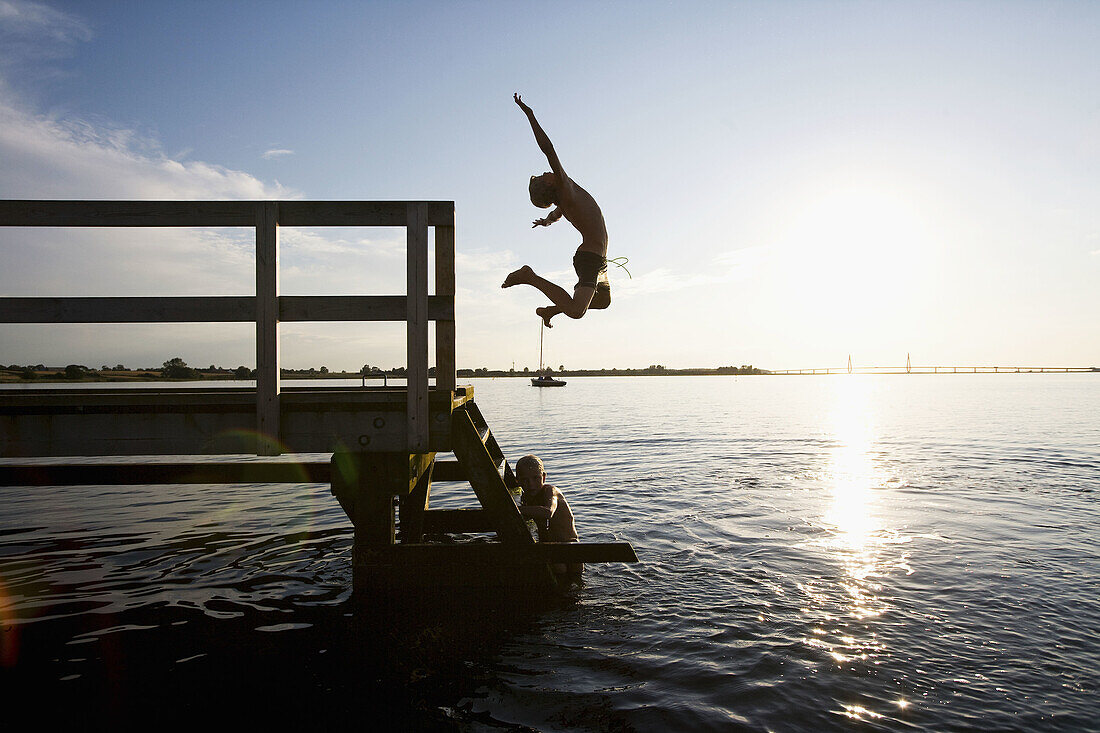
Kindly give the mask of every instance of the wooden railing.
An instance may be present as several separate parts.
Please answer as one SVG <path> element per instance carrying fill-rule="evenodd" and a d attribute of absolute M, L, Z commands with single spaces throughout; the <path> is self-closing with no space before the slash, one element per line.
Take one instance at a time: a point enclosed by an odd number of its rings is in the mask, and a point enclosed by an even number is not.
<path fill-rule="evenodd" d="M 278 328 L 279 321 L 407 321 L 408 448 L 411 453 L 428 450 L 428 322 L 436 321 L 436 389 L 455 390 L 454 251 L 454 203 L 442 201 L 85 201 L 0 200 L 0 227 L 254 227 L 256 234 L 256 296 L 144 297 L 0 297 L 0 323 L 153 323 L 176 322 L 256 322 L 257 431 L 277 439 L 279 433 L 280 374 Z M 407 239 L 407 293 L 402 296 L 279 296 L 279 226 L 312 227 L 406 227 Z M 428 295 L 428 227 L 435 229 L 435 296 Z"/>

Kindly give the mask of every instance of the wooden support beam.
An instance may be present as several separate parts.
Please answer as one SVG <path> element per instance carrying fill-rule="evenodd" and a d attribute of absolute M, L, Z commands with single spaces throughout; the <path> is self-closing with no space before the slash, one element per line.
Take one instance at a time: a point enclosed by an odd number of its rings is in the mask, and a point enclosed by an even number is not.
<path fill-rule="evenodd" d="M 427 304 L 428 294 L 427 220 L 424 208 L 418 203 L 408 203 L 407 208 L 407 368 L 407 427 L 408 451 L 413 452 L 427 451 L 428 445 L 429 427 L 428 412 L 428 324 Z"/>
<path fill-rule="evenodd" d="M 278 442 L 280 436 L 279 415 L 279 389 L 280 372 L 278 332 L 278 204 L 271 202 L 256 203 L 256 317 L 257 431 L 259 435 L 257 452 L 264 455 L 279 454 Z"/>
<path fill-rule="evenodd" d="M 426 469 L 420 475 L 412 491 L 406 496 L 400 497 L 400 538 L 402 543 L 419 543 L 423 541 L 425 518 L 426 511 L 430 500 L 433 460 L 428 463 Z"/>
<path fill-rule="evenodd" d="M 455 229 L 453 224 L 448 226 L 439 225 L 435 226 L 435 296 L 445 298 L 453 305 L 455 290 Z M 436 373 L 435 384 L 437 388 L 449 391 L 454 390 L 456 385 L 456 354 L 455 347 L 456 335 L 455 320 L 453 314 L 450 318 L 436 318 L 435 337 Z"/>
<path fill-rule="evenodd" d="M 430 472 L 434 461 L 434 453 L 415 454 L 392 452 L 367 453 L 359 452 L 336 452 L 330 462 L 334 485 L 338 475 L 344 483 L 351 483 L 353 477 L 358 481 L 363 481 L 374 490 L 384 492 L 391 496 L 408 494 L 412 492 L 423 475 Z"/>
<path fill-rule="evenodd" d="M 423 494 L 426 503 L 434 454 L 380 453 L 361 453 L 339 452 L 333 455 L 331 462 L 331 491 L 355 526 L 355 544 L 357 548 L 376 548 L 393 544 L 395 536 L 394 496 L 409 493 L 422 482 L 426 485 Z"/>
<path fill-rule="evenodd" d="M 429 483 L 434 454 L 380 453 L 361 453 L 337 452 L 331 458 L 331 490 L 355 527 L 355 546 L 359 549 L 383 547 L 394 544 L 395 534 L 394 496 L 408 493 L 422 481 Z"/>

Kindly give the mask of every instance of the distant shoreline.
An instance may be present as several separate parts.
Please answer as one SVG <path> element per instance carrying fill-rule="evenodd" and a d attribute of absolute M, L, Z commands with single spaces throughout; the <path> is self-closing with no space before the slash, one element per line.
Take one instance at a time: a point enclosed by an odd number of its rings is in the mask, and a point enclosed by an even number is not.
<path fill-rule="evenodd" d="M 26 370 L 0 369 L 0 384 L 71 383 L 134 383 L 216 381 L 245 381 L 256 379 L 253 371 L 247 377 L 228 369 L 196 369 L 195 376 L 184 378 L 170 378 L 163 376 L 159 370 L 88 370 L 78 378 L 64 376 L 66 369 L 50 367 L 32 372 L 35 376 L 26 378 Z M 582 377 L 663 376 L 818 376 L 844 374 L 848 371 L 842 368 L 803 370 L 799 373 L 788 371 L 777 372 L 753 367 L 741 368 L 732 367 L 679 369 L 650 367 L 635 369 L 559 370 L 542 370 L 547 374 L 563 378 Z M 996 372 L 994 367 L 960 368 L 943 367 L 936 371 L 926 368 L 914 368 L 911 375 L 1079 373 L 1100 373 L 1100 367 L 1073 368 L 1071 373 L 1062 368 L 1045 367 L 1000 367 Z M 358 372 L 321 372 L 306 370 L 282 370 L 281 379 L 308 380 L 361 380 L 365 375 Z M 458 369 L 456 375 L 458 379 L 479 378 L 528 378 L 539 375 L 538 371 L 479 369 Z M 371 382 L 389 379 L 405 379 L 405 369 L 372 372 L 366 375 Z M 857 369 L 852 373 L 868 375 L 907 374 L 903 371 L 877 371 Z M 434 369 L 429 374 L 434 377 Z"/>
<path fill-rule="evenodd" d="M 255 379 L 254 371 L 245 377 L 233 369 L 194 369 L 196 376 L 181 379 L 164 377 L 158 369 L 84 370 L 79 377 L 66 375 L 66 367 L 21 368 L 15 369 L 0 367 L 0 383 L 157 382 L 200 381 L 226 381 Z M 643 368 L 582 370 L 542 370 L 546 373 L 566 377 L 611 376 L 691 376 L 714 375 L 762 375 L 770 372 L 749 366 L 687 369 L 674 369 L 659 366 Z M 280 371 L 282 379 L 361 379 L 365 376 L 370 380 L 405 379 L 405 369 L 371 372 L 365 375 L 360 372 L 351 372 L 304 370 L 284 370 Z M 535 377 L 541 372 L 533 370 L 493 370 L 480 368 L 476 369 L 457 369 L 457 378 L 502 377 Z M 435 376 L 432 369 L 429 376 Z"/>

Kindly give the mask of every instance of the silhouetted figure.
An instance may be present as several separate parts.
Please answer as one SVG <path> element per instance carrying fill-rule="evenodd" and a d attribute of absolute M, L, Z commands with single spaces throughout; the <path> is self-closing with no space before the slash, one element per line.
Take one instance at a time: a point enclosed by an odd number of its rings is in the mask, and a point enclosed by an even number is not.
<path fill-rule="evenodd" d="M 538 289 L 552 301 L 554 305 L 535 309 L 547 327 L 551 327 L 550 319 L 561 312 L 574 319 L 580 319 L 588 309 L 606 309 L 610 303 L 610 290 L 606 270 L 607 232 L 602 212 L 591 195 L 567 176 L 549 139 L 537 121 L 532 110 L 523 102 L 518 94 L 514 94 L 514 100 L 528 117 L 537 143 L 547 158 L 552 171 L 531 178 L 529 187 L 531 203 L 540 208 L 555 207 L 547 217 L 536 220 L 532 227 L 549 226 L 564 216 L 581 234 L 582 242 L 573 258 L 573 263 L 578 279 L 572 296 L 559 286 L 539 276 L 527 264 L 510 274 L 501 286 L 505 288 L 520 284 L 528 284 Z"/>
<path fill-rule="evenodd" d="M 556 487 L 547 483 L 544 464 L 536 455 L 526 455 L 516 462 L 516 477 L 522 489 L 520 512 L 525 519 L 535 519 L 540 542 L 579 542 L 572 512 L 562 492 Z M 553 563 L 554 572 L 569 579 L 578 579 L 583 570 L 583 564 L 569 564 Z"/>

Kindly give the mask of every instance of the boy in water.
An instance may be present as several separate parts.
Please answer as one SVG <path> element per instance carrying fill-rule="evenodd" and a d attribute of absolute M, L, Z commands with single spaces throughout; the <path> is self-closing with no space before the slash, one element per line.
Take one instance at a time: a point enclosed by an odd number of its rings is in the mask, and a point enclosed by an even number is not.
<path fill-rule="evenodd" d="M 531 109 L 523 102 L 518 94 L 514 94 L 514 101 L 527 115 L 539 147 L 546 156 L 553 171 L 531 177 L 529 189 L 531 202 L 540 208 L 556 207 L 545 217 L 534 221 L 533 227 L 548 226 L 564 216 L 581 234 L 582 242 L 573 258 L 573 263 L 578 279 L 572 297 L 561 287 L 539 276 L 527 265 L 509 274 L 501 288 L 505 288 L 520 284 L 528 284 L 538 289 L 552 301 L 553 305 L 536 309 L 536 313 L 542 318 L 546 327 L 552 327 L 550 321 L 556 314 L 563 313 L 571 318 L 580 319 L 588 309 L 606 309 L 610 303 L 610 289 L 606 272 L 607 233 L 602 212 L 591 195 L 567 176 L 549 139 L 538 123 Z"/>
<path fill-rule="evenodd" d="M 544 465 L 540 459 L 532 454 L 519 459 L 516 464 L 516 476 L 523 490 L 520 509 L 523 518 L 535 519 L 540 542 L 577 542 L 578 538 L 573 515 L 565 498 L 557 487 L 546 483 L 546 477 Z M 579 576 L 583 569 L 583 564 L 553 564 L 554 573 Z"/>

